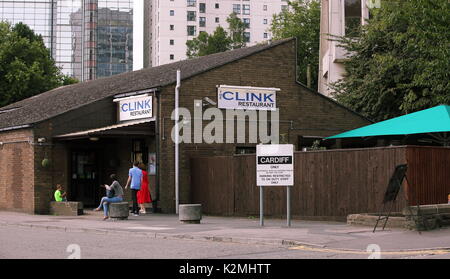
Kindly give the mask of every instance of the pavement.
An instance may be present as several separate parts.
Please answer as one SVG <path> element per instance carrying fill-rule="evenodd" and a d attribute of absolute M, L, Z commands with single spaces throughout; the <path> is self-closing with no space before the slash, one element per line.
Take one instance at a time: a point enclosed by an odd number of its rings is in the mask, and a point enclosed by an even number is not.
<path fill-rule="evenodd" d="M 224 217 L 204 216 L 201 224 L 186 224 L 180 223 L 177 215 L 159 214 L 151 214 L 136 216 L 130 216 L 128 220 L 118 221 L 110 220 L 102 221 L 102 212 L 85 211 L 86 215 L 77 217 L 69 217 L 38 215 L 31 215 L 4 211 L 0 212 L 0 226 L 15 226 L 69 232 L 85 232 L 110 235 L 121 234 L 160 239 L 182 239 L 249 244 L 280 245 L 294 249 L 316 251 L 329 251 L 357 253 L 366 253 L 374 244 L 385 253 L 395 253 L 446 254 L 450 253 L 450 228 L 445 228 L 433 231 L 422 232 L 393 229 L 372 233 L 373 228 L 347 225 L 346 223 L 334 222 L 292 220 L 292 227 L 287 227 L 286 220 L 276 219 L 265 219 L 265 227 L 261 228 L 259 224 L 259 219 L 251 218 Z"/>

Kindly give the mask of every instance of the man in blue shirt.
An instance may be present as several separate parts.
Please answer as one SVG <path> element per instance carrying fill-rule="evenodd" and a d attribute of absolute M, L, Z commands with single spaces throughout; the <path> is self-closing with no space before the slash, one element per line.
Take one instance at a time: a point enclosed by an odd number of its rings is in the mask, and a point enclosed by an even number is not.
<path fill-rule="evenodd" d="M 135 216 L 139 216 L 139 212 L 137 198 L 137 192 L 140 190 L 143 176 L 142 171 L 139 167 L 138 169 L 139 162 L 134 162 L 133 166 L 134 167 L 129 170 L 129 175 L 125 189 L 128 189 L 128 187 L 131 183 L 132 198 L 133 202 L 132 213 Z"/>

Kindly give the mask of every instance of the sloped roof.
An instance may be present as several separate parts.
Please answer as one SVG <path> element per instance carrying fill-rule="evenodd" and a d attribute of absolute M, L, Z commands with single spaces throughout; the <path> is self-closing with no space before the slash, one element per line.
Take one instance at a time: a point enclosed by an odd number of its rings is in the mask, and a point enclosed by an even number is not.
<path fill-rule="evenodd" d="M 291 38 L 273 42 L 270 44 L 263 44 L 250 47 L 215 54 L 188 60 L 181 61 L 156 67 L 141 70 L 85 82 L 73 85 L 61 87 L 21 101 L 2 108 L 0 108 L 0 130 L 12 127 L 17 127 L 34 124 L 54 117 L 97 101 L 120 94 L 142 90 L 161 87 L 176 83 L 176 70 L 180 69 L 182 74 L 181 78 L 186 79 L 202 73 L 246 57 L 291 41 L 296 40 Z"/>

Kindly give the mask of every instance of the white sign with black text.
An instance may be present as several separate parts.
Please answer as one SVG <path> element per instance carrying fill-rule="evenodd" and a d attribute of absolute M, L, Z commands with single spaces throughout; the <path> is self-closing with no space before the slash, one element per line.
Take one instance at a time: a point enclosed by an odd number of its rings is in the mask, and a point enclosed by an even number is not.
<path fill-rule="evenodd" d="M 257 186 L 294 186 L 294 145 L 257 145 Z"/>

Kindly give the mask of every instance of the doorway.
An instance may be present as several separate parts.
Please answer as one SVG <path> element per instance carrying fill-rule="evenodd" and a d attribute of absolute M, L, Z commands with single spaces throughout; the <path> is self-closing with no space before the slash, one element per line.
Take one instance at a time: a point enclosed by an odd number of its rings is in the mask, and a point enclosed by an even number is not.
<path fill-rule="evenodd" d="M 99 201 L 100 187 L 98 157 L 98 153 L 94 150 L 73 150 L 71 155 L 71 179 L 70 200 L 83 202 L 84 207 L 96 207 Z"/>

